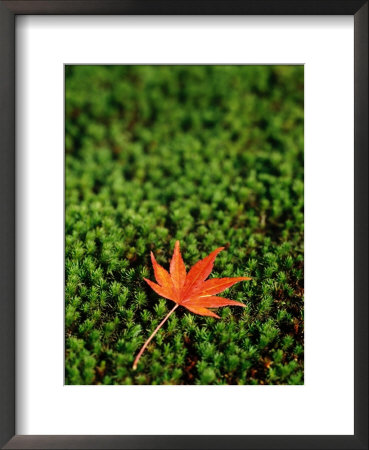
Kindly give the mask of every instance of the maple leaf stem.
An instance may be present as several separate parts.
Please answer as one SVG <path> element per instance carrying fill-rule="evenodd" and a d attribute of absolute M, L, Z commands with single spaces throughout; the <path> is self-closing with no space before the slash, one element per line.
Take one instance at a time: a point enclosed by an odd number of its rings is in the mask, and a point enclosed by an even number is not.
<path fill-rule="evenodd" d="M 151 335 L 144 344 L 143 346 L 137 355 L 134 361 L 133 366 L 133 370 L 136 370 L 138 362 L 144 351 L 153 338 L 170 316 L 176 309 L 179 305 L 177 302 L 174 307 L 172 309 L 161 322 L 155 329 Z"/>

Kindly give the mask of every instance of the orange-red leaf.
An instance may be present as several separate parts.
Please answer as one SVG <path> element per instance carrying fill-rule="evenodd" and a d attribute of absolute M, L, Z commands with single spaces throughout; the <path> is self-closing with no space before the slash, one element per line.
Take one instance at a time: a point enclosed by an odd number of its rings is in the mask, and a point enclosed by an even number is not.
<path fill-rule="evenodd" d="M 198 291 L 197 290 L 195 296 L 213 295 L 219 293 L 241 281 L 247 281 L 252 279 L 248 277 L 235 277 L 231 278 L 229 277 L 227 278 L 215 278 L 207 280 L 202 283 Z"/>
<path fill-rule="evenodd" d="M 185 283 L 186 279 L 186 270 L 180 251 L 180 245 L 179 241 L 176 241 L 173 256 L 170 263 L 170 275 L 174 286 L 178 293 L 180 293 Z"/>
<path fill-rule="evenodd" d="M 216 297 L 215 294 L 219 293 L 237 283 L 241 281 L 246 281 L 252 279 L 248 277 L 220 278 L 215 278 L 205 281 L 210 274 L 217 254 L 225 248 L 223 247 L 218 248 L 194 265 L 187 274 L 183 260 L 180 251 L 180 242 L 176 241 L 169 272 L 157 263 L 153 253 L 151 251 L 151 258 L 157 284 L 145 278 L 145 280 L 154 291 L 161 296 L 171 300 L 197 314 L 205 316 L 219 317 L 207 308 L 214 308 L 231 305 L 244 307 L 245 305 L 240 302 L 220 297 Z"/>
<path fill-rule="evenodd" d="M 199 306 L 186 306 L 187 309 L 196 314 L 204 316 L 208 316 L 216 318 L 220 318 L 218 315 L 211 311 L 203 307 Z"/>
<path fill-rule="evenodd" d="M 172 291 L 169 290 L 145 278 L 144 279 L 154 291 L 158 294 L 163 297 L 171 300 L 176 301 Z"/>
<path fill-rule="evenodd" d="M 198 315 L 216 318 L 221 318 L 208 308 L 216 308 L 230 305 L 246 307 L 240 302 L 220 297 L 213 295 L 226 289 L 238 282 L 242 281 L 251 280 L 247 277 L 223 278 L 218 279 L 216 278 L 205 281 L 212 271 L 214 261 L 218 253 L 224 249 L 224 247 L 218 248 L 202 260 L 196 263 L 187 274 L 181 254 L 179 241 L 176 241 L 173 255 L 170 264 L 170 273 L 157 263 L 153 253 L 151 251 L 151 258 L 157 284 L 145 278 L 144 279 L 155 292 L 161 296 L 177 303 L 156 328 L 144 344 L 134 361 L 133 368 L 135 370 L 138 362 L 145 349 L 158 331 L 178 306 L 182 305 L 190 311 Z"/>
<path fill-rule="evenodd" d="M 202 283 L 210 274 L 213 268 L 214 261 L 218 253 L 224 249 L 224 247 L 220 247 L 212 252 L 208 256 L 201 260 L 196 263 L 190 270 L 186 278 L 182 300 L 186 299 L 191 297 L 193 292 L 199 288 Z"/>
<path fill-rule="evenodd" d="M 151 253 L 151 259 L 154 271 L 154 273 L 157 283 L 161 286 L 172 289 L 173 285 L 172 279 L 169 273 L 159 264 L 157 262 L 153 253 L 152 251 Z"/>
<path fill-rule="evenodd" d="M 206 296 L 202 297 L 195 297 L 181 304 L 187 308 L 191 307 L 197 307 L 197 305 L 201 305 L 202 307 L 209 308 L 214 308 L 226 306 L 232 306 L 230 305 L 236 306 L 247 307 L 243 303 L 225 298 L 221 297 L 213 296 Z"/>

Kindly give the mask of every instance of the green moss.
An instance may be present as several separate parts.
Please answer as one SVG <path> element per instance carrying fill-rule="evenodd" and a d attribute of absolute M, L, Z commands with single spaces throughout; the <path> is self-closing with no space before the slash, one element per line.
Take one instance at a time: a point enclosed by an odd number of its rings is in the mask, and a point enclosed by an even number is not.
<path fill-rule="evenodd" d="M 66 66 L 66 183 L 65 256 L 66 284 L 65 288 L 66 384 L 303 384 L 303 238 L 304 228 L 303 137 L 303 66 Z M 219 246 L 228 248 L 217 257 L 212 276 L 253 276 L 253 281 L 236 284 L 223 295 L 244 302 L 248 308 L 218 308 L 219 320 L 194 315 L 180 307 L 152 341 L 140 360 L 136 371 L 132 370 L 133 359 L 150 334 L 173 306 L 172 302 L 159 298 L 143 281 L 143 277 L 154 278 L 149 256 L 152 249 L 159 263 L 167 268 L 176 238 L 180 240 L 187 268 Z"/>

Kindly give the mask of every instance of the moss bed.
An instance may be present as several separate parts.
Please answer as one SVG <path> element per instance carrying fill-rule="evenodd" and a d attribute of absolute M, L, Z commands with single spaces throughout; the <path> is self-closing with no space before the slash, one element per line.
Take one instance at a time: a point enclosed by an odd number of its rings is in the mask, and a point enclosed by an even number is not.
<path fill-rule="evenodd" d="M 303 336 L 304 153 L 303 66 L 67 66 L 65 76 L 66 113 L 65 332 L 65 381 L 70 384 L 303 384 L 304 341 Z M 218 309 L 221 320 L 194 315 L 180 306 L 153 340 L 141 358 L 136 371 L 131 370 L 134 357 L 154 329 L 174 304 L 160 297 L 144 282 L 143 277 L 154 279 L 149 253 L 153 250 L 159 263 L 168 268 L 176 239 L 181 241 L 182 254 L 187 268 L 219 246 L 227 247 L 217 257 L 211 277 L 251 276 L 254 280 L 237 284 L 220 295 L 245 303 L 247 308 L 227 307 Z"/>

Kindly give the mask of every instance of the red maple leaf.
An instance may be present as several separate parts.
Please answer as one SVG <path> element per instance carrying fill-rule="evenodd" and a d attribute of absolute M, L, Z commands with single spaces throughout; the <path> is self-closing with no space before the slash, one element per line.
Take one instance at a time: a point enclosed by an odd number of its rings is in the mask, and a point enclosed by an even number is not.
<path fill-rule="evenodd" d="M 151 251 L 151 259 L 157 284 L 145 278 L 144 279 L 156 293 L 165 298 L 172 300 L 177 304 L 183 306 L 192 312 L 203 316 L 220 317 L 208 309 L 232 305 L 245 307 L 245 305 L 239 302 L 216 296 L 214 295 L 223 291 L 238 282 L 252 279 L 248 277 L 220 278 L 213 278 L 205 281 L 210 274 L 213 268 L 214 261 L 218 253 L 225 248 L 221 247 L 215 250 L 209 255 L 195 264 L 187 274 L 186 269 L 180 251 L 180 245 L 178 240 L 175 244 L 173 256 L 170 265 L 170 274 L 158 264 L 153 253 Z"/>
<path fill-rule="evenodd" d="M 219 316 L 207 308 L 216 308 L 231 305 L 245 307 L 243 303 L 225 298 L 215 296 L 219 293 L 230 287 L 236 283 L 242 281 L 251 280 L 251 277 L 214 278 L 206 280 L 210 274 L 213 268 L 214 261 L 218 253 L 224 249 L 224 247 L 218 248 L 203 259 L 199 261 L 186 274 L 186 269 L 180 251 L 180 242 L 176 241 L 173 255 L 170 264 L 170 273 L 158 264 L 153 253 L 151 251 L 151 258 L 157 283 L 151 281 L 145 278 L 144 279 L 155 292 L 161 296 L 175 302 L 175 305 L 154 331 L 150 337 L 146 342 L 135 359 L 133 367 L 135 370 L 139 359 L 147 346 L 156 333 L 179 305 L 183 306 L 192 312 L 204 316 L 208 316 L 219 318 Z"/>

